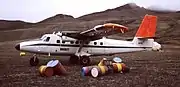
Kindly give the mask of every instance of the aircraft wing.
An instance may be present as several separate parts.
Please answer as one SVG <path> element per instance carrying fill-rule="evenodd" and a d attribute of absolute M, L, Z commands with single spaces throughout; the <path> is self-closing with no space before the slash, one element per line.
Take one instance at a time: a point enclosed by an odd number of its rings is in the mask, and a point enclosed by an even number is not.
<path fill-rule="evenodd" d="M 127 31 L 128 29 L 128 28 L 122 25 L 110 23 L 106 23 L 108 24 L 98 25 L 91 29 L 85 31 L 73 33 L 64 33 L 65 36 L 68 36 L 76 39 L 90 41 L 100 39 L 105 36 L 107 36 L 119 33 L 123 33 Z"/>

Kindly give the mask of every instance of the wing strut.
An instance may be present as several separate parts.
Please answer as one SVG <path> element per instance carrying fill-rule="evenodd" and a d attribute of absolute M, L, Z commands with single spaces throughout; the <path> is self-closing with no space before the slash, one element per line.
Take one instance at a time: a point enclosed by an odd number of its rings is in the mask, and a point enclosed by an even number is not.
<path fill-rule="evenodd" d="M 81 56 L 90 56 L 92 54 L 87 53 L 82 51 L 83 46 L 85 42 L 86 41 L 82 41 L 82 44 L 81 42 L 80 46 L 77 50 L 75 54 L 75 55 L 80 57 Z"/>
<path fill-rule="evenodd" d="M 82 50 L 84 43 L 84 41 L 81 42 L 83 43 L 81 43 L 79 48 L 76 53 L 78 53 Z"/>

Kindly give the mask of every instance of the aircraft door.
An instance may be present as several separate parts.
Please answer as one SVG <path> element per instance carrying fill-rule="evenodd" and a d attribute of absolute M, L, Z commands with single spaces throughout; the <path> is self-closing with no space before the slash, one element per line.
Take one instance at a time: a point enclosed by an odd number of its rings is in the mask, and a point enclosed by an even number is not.
<path fill-rule="evenodd" d="M 110 48 L 109 49 L 110 45 L 109 47 L 109 41 L 108 43 L 105 39 L 104 44 L 105 49 L 103 50 L 105 50 L 104 53 L 108 55 L 109 54 L 111 54 L 113 50 Z"/>
<path fill-rule="evenodd" d="M 48 39 L 46 43 L 50 45 L 46 46 L 46 50 L 47 52 L 53 54 L 51 53 L 55 54 L 60 51 L 60 44 L 61 42 L 60 37 L 55 36 L 51 36 L 49 40 Z"/>
<path fill-rule="evenodd" d="M 92 54 L 92 48 L 88 46 L 90 46 L 90 43 L 89 42 L 85 42 L 84 47 L 85 48 L 87 53 Z"/>
<path fill-rule="evenodd" d="M 47 37 L 45 40 L 45 43 L 48 45 L 43 46 L 45 52 L 46 51 L 48 54 L 51 53 L 51 49 L 49 45 L 51 44 L 51 37 Z"/>

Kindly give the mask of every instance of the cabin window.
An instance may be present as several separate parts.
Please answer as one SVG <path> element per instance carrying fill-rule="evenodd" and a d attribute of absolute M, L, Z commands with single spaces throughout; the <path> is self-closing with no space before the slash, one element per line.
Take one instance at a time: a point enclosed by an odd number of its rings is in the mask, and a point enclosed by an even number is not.
<path fill-rule="evenodd" d="M 47 37 L 45 40 L 47 43 L 50 39 L 50 37 Z"/>
<path fill-rule="evenodd" d="M 74 41 L 70 41 L 71 44 L 74 44 Z"/>
<path fill-rule="evenodd" d="M 103 45 L 103 42 L 100 42 L 100 45 Z"/>
<path fill-rule="evenodd" d="M 97 45 L 97 42 L 94 42 L 94 45 Z"/>
<path fill-rule="evenodd" d="M 79 41 L 74 42 L 77 44 L 79 44 Z"/>
<path fill-rule="evenodd" d="M 65 41 L 62 41 L 62 43 L 65 43 Z"/>
<path fill-rule="evenodd" d="M 57 40 L 57 43 L 60 43 L 60 40 Z"/>

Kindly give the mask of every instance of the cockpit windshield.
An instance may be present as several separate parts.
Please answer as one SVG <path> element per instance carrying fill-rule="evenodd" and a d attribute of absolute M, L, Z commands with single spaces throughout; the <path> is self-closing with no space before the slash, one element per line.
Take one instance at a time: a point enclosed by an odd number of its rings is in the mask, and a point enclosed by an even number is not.
<path fill-rule="evenodd" d="M 45 35 L 43 35 L 40 39 L 40 40 L 48 42 L 50 39 L 50 37 Z"/>
<path fill-rule="evenodd" d="M 40 40 L 44 40 L 47 36 L 43 35 L 40 39 Z"/>

